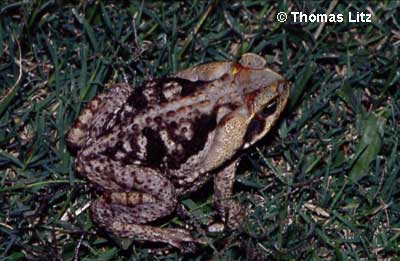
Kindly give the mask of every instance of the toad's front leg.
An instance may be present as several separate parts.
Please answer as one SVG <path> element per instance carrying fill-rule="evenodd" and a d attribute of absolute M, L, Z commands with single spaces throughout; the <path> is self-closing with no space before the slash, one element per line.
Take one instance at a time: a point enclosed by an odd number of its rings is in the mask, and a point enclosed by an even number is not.
<path fill-rule="evenodd" d="M 234 180 L 235 174 L 239 160 L 237 159 L 230 163 L 217 174 L 215 178 L 214 185 L 214 201 L 219 214 L 221 216 L 222 220 L 226 222 L 229 227 L 233 229 L 237 229 L 241 224 L 244 216 L 240 203 L 233 199 L 232 199 Z"/>

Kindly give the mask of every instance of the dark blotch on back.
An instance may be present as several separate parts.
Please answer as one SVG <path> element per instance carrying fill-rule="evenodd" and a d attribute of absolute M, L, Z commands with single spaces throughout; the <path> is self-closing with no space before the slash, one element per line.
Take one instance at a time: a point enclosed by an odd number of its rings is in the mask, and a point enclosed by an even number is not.
<path fill-rule="evenodd" d="M 113 131 L 114 126 L 119 126 L 121 123 L 121 114 L 119 113 L 112 113 L 108 114 L 101 129 L 100 135 L 97 135 L 96 138 L 100 138 L 98 137 L 103 136 L 107 135 Z"/>
<path fill-rule="evenodd" d="M 206 82 L 204 81 L 198 81 L 192 82 L 192 81 L 180 78 L 162 78 L 164 79 L 159 79 L 164 83 L 166 83 L 172 81 L 176 82 L 180 85 L 183 86 L 182 89 L 181 94 L 180 92 L 181 97 L 184 97 L 189 96 L 193 94 L 201 89 L 206 86 Z"/>
<path fill-rule="evenodd" d="M 135 109 L 139 111 L 140 110 L 145 108 L 148 106 L 148 102 L 147 99 L 143 93 L 143 87 L 139 87 L 141 88 L 135 88 L 134 92 L 128 97 L 127 102 L 130 105 Z"/>
<path fill-rule="evenodd" d="M 131 130 L 133 131 L 127 133 L 123 131 L 124 126 L 120 125 L 119 126 L 119 130 L 113 130 L 118 132 L 118 133 L 117 137 L 119 141 L 113 146 L 108 146 L 105 150 L 101 152 L 101 155 L 103 155 L 115 161 L 119 161 L 127 165 L 132 163 L 136 160 L 138 159 L 137 152 L 141 150 L 136 142 L 136 138 L 139 134 L 139 130 Z M 129 153 L 124 147 L 124 142 L 126 142 L 130 144 L 131 150 Z M 117 158 L 116 155 L 119 152 L 124 153 L 125 157 L 121 159 L 122 158 Z"/>
<path fill-rule="evenodd" d="M 181 151 L 177 151 L 173 153 L 168 155 L 167 163 L 169 168 L 174 169 L 178 169 L 182 163 L 186 162 L 188 158 L 196 154 L 203 149 L 207 140 L 209 133 L 213 131 L 216 127 L 216 113 L 210 114 L 204 114 L 200 115 L 193 120 L 192 125 L 193 131 L 196 133 L 190 141 L 183 136 L 177 135 L 173 133 L 174 129 L 178 126 L 173 125 L 169 126 L 168 131 L 169 134 L 173 139 L 176 143 L 180 143 L 184 149 Z"/>
<path fill-rule="evenodd" d="M 154 85 L 150 87 L 145 84 L 140 87 L 135 89 L 131 95 L 127 98 L 127 103 L 134 108 L 138 112 L 146 110 L 153 104 L 161 104 L 169 101 L 164 95 L 163 89 L 166 84 L 170 82 L 176 82 L 182 86 L 182 90 L 179 97 L 183 97 L 189 96 L 193 94 L 201 89 L 206 87 L 207 83 L 203 81 L 199 81 L 193 82 L 185 79 L 177 78 L 161 78 L 153 81 Z M 148 98 L 143 94 L 143 90 L 148 88 L 152 88 L 154 93 Z M 178 97 L 174 97 L 174 99 L 180 98 Z"/>
<path fill-rule="evenodd" d="M 167 152 L 167 149 L 165 145 L 158 132 L 154 130 L 149 127 L 145 127 L 142 132 L 142 133 L 147 139 L 147 144 L 146 148 L 147 156 L 147 164 L 158 167 L 161 165 L 162 161 L 165 156 Z"/>

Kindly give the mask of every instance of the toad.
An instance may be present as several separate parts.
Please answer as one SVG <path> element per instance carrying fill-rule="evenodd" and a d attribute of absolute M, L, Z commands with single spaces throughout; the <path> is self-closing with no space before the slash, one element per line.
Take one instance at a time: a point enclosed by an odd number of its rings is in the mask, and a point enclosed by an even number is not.
<path fill-rule="evenodd" d="M 179 199 L 197 190 L 205 184 L 210 178 L 214 177 L 214 195 L 215 207 L 223 222 L 229 227 L 234 229 L 239 227 L 242 221 L 243 213 L 239 203 L 232 198 L 235 171 L 242 151 L 250 146 L 267 134 L 282 112 L 288 100 L 289 94 L 289 82 L 281 75 L 267 67 L 265 59 L 255 54 L 247 53 L 237 62 L 225 61 L 202 64 L 176 73 L 170 77 L 152 80 L 144 83 L 141 87 L 133 88 L 126 84 L 116 84 L 106 93 L 97 94 L 86 106 L 67 134 L 66 140 L 69 148 L 76 152 L 75 169 L 93 183 L 101 187 L 105 192 L 91 206 L 92 216 L 100 226 L 120 237 L 129 237 L 144 241 L 163 242 L 182 249 L 186 244 L 199 242 L 186 229 L 153 226 L 149 223 L 174 213 Z"/>

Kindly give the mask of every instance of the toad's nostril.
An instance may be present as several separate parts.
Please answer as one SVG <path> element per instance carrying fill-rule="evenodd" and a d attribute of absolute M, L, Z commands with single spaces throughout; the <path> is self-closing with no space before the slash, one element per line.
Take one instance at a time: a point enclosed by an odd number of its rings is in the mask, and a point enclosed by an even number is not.
<path fill-rule="evenodd" d="M 284 81 L 280 83 L 278 89 L 279 93 L 281 94 L 287 92 L 289 88 L 289 82 L 285 81 Z"/>

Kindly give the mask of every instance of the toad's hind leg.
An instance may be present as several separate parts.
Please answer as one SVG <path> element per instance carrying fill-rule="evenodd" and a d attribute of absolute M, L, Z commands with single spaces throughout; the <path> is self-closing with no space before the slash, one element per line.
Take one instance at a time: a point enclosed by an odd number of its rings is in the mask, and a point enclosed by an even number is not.
<path fill-rule="evenodd" d="M 115 84 L 108 93 L 101 93 L 95 96 L 83 109 L 66 136 L 66 141 L 69 148 L 73 151 L 77 151 L 83 147 L 88 136 L 96 138 L 104 129 L 105 124 L 112 124 L 111 119 L 116 110 L 122 107 L 128 97 L 132 91 L 128 84 Z"/>
<path fill-rule="evenodd" d="M 103 227 L 107 230 L 121 237 L 133 238 L 136 240 L 141 240 L 153 242 L 164 242 L 181 249 L 185 248 L 186 244 L 198 242 L 191 236 L 189 232 L 183 229 L 169 228 L 160 228 L 144 224 L 169 214 L 174 210 L 176 202 L 159 200 L 151 195 L 145 193 L 129 192 L 125 193 L 112 193 L 108 195 L 104 195 L 93 204 L 91 208 L 93 217 L 99 225 Z"/>
<path fill-rule="evenodd" d="M 99 225 L 103 227 L 107 230 L 121 237 L 128 237 L 148 241 L 168 243 L 179 248 L 184 248 L 185 243 L 190 243 L 199 242 L 192 237 L 188 231 L 182 229 L 164 228 L 155 227 L 143 224 L 168 216 L 175 210 L 177 203 L 176 193 L 173 184 L 165 177 L 153 169 L 137 165 L 122 165 L 104 156 L 98 155 L 95 157 L 82 151 L 78 156 L 77 164 L 80 171 L 84 172 L 91 181 L 96 183 L 109 191 L 119 191 L 117 192 L 107 192 L 94 203 L 91 208 L 93 217 Z M 107 180 L 103 177 L 107 174 Z"/>

